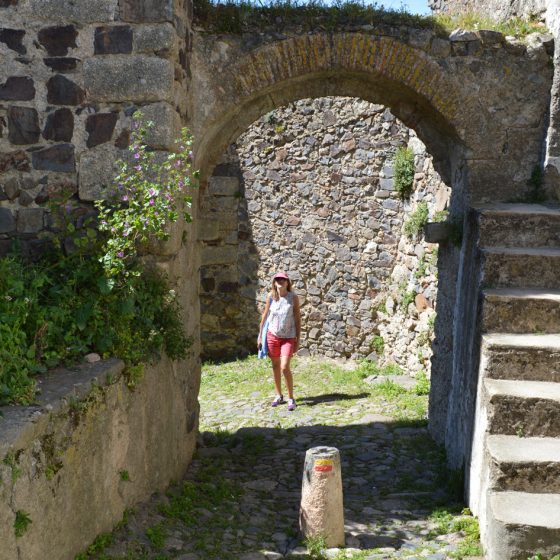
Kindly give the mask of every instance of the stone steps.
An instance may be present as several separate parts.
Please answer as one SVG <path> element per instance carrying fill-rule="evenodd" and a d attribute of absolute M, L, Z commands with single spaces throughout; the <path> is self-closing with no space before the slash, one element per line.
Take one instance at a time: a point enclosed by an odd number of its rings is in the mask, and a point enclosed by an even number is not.
<path fill-rule="evenodd" d="M 487 512 L 487 540 L 486 547 L 491 553 L 491 560 L 525 560 L 538 553 L 549 559 L 560 552 L 560 494 L 546 494 L 522 492 L 491 492 L 488 497 Z"/>
<path fill-rule="evenodd" d="M 472 499 L 480 517 L 482 540 L 488 560 L 524 560 L 537 553 L 550 557 L 560 552 L 560 209 L 541 205 L 513 204 L 496 204 L 478 209 L 479 243 L 483 264 L 481 321 L 482 335 L 476 422 L 471 471 Z"/>
<path fill-rule="evenodd" d="M 486 441 L 490 464 L 490 486 L 492 490 L 544 493 L 560 493 L 560 438 L 525 438 L 507 435 L 490 435 Z"/>
<path fill-rule="evenodd" d="M 479 216 L 480 246 L 526 247 L 560 247 L 560 208 L 540 205 L 498 203 L 477 208 Z"/>
<path fill-rule="evenodd" d="M 481 250 L 484 258 L 484 285 L 488 288 L 529 288 L 560 289 L 560 248 L 542 247 L 486 247 Z"/>
<path fill-rule="evenodd" d="M 560 324 L 560 290 L 515 288 L 500 288 L 498 289 L 488 289 L 483 292 L 482 324 L 484 332 L 513 333 L 556 333 Z"/>
<path fill-rule="evenodd" d="M 482 336 L 482 347 L 484 359 L 481 365 L 481 373 L 485 378 L 529 380 L 538 381 L 551 381 L 560 382 L 560 334 L 524 334 L 490 333 Z"/>
<path fill-rule="evenodd" d="M 488 428 L 489 434 L 519 435 L 523 437 L 560 437 L 560 384 L 555 382 L 514 380 L 484 379 L 484 389 L 488 403 Z"/>

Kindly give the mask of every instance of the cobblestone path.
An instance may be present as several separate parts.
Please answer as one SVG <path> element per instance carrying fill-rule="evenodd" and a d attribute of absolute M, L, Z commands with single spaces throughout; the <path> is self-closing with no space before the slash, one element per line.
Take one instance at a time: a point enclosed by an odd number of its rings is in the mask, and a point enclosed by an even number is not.
<path fill-rule="evenodd" d="M 453 500 L 452 479 L 446 469 L 443 452 L 429 437 L 422 414 L 427 399 L 400 385 L 412 385 L 405 375 L 395 383 L 369 378 L 368 383 L 346 366 L 323 361 L 299 360 L 294 372 L 299 392 L 298 409 L 290 413 L 285 405 L 271 409 L 272 386 L 267 364 L 252 361 L 205 369 L 201 397 L 201 444 L 183 481 L 126 516 L 125 523 L 107 539 L 111 544 L 101 553 L 91 553 L 83 558 L 127 559 L 228 560 L 258 560 L 288 558 L 385 559 L 401 558 L 437 560 L 464 558 L 477 553 L 476 522 Z M 341 451 L 347 549 L 319 551 L 320 542 L 302 543 L 297 524 L 304 456 L 307 449 L 317 445 L 335 446 Z"/>

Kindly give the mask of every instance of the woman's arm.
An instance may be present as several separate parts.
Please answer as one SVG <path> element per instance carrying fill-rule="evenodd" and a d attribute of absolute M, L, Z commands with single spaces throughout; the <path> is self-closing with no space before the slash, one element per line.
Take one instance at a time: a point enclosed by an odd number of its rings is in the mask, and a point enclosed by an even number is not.
<path fill-rule="evenodd" d="M 259 324 L 258 344 L 262 343 L 261 342 L 261 335 L 263 326 L 267 316 L 268 316 L 270 305 L 270 297 L 268 294 L 267 297 L 265 307 L 261 317 L 260 326 Z"/>
<path fill-rule="evenodd" d="M 294 305 L 293 310 L 296 329 L 296 338 L 295 351 L 297 351 L 300 342 L 301 328 L 301 319 L 300 304 L 298 296 L 294 294 Z"/>

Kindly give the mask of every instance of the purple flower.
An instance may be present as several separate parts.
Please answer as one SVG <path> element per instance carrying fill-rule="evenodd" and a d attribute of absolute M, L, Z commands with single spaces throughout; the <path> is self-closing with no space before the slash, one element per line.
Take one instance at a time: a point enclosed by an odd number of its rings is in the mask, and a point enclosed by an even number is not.
<path fill-rule="evenodd" d="M 134 166 L 134 169 L 138 171 L 141 171 L 142 170 L 142 166 L 140 165 L 136 165 L 138 166 Z"/>
<path fill-rule="evenodd" d="M 136 159 L 139 159 L 140 157 L 140 152 L 139 154 L 138 152 L 134 154 L 134 158 Z"/>
<path fill-rule="evenodd" d="M 128 195 L 124 195 L 122 198 L 122 201 L 127 202 L 129 200 Z"/>
<path fill-rule="evenodd" d="M 149 192 L 148 190 L 148 195 L 151 197 L 153 197 L 159 194 L 157 190 L 153 188 L 150 188 Z"/>
<path fill-rule="evenodd" d="M 117 251 L 117 255 L 119 258 L 123 258 L 124 257 L 124 253 L 123 251 L 119 251 L 118 253 Z"/>
<path fill-rule="evenodd" d="M 155 200 L 153 198 L 149 200 L 149 203 L 152 207 L 155 203 Z"/>
<path fill-rule="evenodd" d="M 183 181 L 179 181 L 178 184 L 179 187 L 182 188 L 184 187 L 184 183 Z"/>
<path fill-rule="evenodd" d="M 177 160 L 175 161 L 175 165 L 177 168 L 181 167 L 182 163 L 182 160 Z"/>

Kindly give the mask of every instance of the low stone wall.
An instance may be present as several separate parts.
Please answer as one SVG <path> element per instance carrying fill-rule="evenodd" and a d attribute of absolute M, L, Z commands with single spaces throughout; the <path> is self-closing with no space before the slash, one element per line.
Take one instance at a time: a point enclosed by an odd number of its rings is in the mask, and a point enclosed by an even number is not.
<path fill-rule="evenodd" d="M 143 377 L 133 391 L 128 388 L 122 362 L 113 359 L 49 374 L 40 380 L 41 391 L 35 406 L 3 408 L 0 419 L 0 560 L 37 560 L 41 558 L 71 560 L 88 546 L 99 533 L 110 531 L 121 518 L 125 509 L 165 488 L 184 473 L 194 450 L 198 421 L 197 399 L 199 378 L 184 364 L 163 360 L 153 367 L 147 367 Z M 21 536 L 16 536 L 15 522 L 25 516 L 31 521 Z"/>

